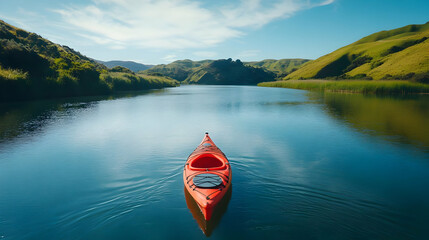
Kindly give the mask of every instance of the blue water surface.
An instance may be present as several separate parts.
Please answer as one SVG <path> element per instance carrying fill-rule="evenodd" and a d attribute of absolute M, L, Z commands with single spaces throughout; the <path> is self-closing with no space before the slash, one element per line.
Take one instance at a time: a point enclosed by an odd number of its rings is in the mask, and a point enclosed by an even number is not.
<path fill-rule="evenodd" d="M 407 133 L 407 126 L 401 131 L 376 117 L 359 119 L 359 114 L 348 114 L 338 110 L 339 101 L 345 109 L 353 109 L 348 99 L 335 98 L 336 104 L 332 104 L 331 97 L 300 90 L 238 86 L 183 86 L 137 94 L 120 96 L 65 99 L 1 104 L 0 116 L 0 239 L 174 239 L 178 238 L 201 239 L 207 238 L 185 201 L 182 174 L 183 165 L 187 157 L 201 141 L 206 130 L 231 162 L 233 190 L 226 209 L 207 237 L 214 239 L 424 239 L 429 237 L 429 149 L 424 138 Z M 419 97 L 409 103 L 427 106 L 429 98 Z M 421 108 L 414 118 L 426 119 L 428 109 Z M 383 98 L 370 100 L 383 103 Z M 429 131 L 426 124 L 420 131 Z"/>

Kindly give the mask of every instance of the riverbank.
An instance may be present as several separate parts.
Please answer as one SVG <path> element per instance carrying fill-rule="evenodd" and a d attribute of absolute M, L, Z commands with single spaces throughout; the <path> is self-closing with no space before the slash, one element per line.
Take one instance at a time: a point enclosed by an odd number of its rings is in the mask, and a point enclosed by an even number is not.
<path fill-rule="evenodd" d="M 341 92 L 372 94 L 414 94 L 429 93 L 429 84 L 416 83 L 407 81 L 393 80 L 386 81 L 382 80 L 377 81 L 367 80 L 341 80 L 337 81 L 331 80 L 289 80 L 287 81 L 265 82 L 257 84 L 258 86 L 265 87 L 277 87 L 298 89 L 318 91 Z"/>
<path fill-rule="evenodd" d="M 166 88 L 167 87 L 176 87 L 180 85 L 179 81 L 163 76 L 154 76 L 142 74 L 138 74 L 131 72 L 113 72 L 103 71 L 101 74 L 94 70 L 91 77 L 86 76 L 78 78 L 71 76 L 59 80 L 45 79 L 41 80 L 30 78 L 28 74 L 22 74 L 18 71 L 10 70 L 2 71 L 0 66 L 0 102 L 4 102 L 26 100 L 35 100 L 85 96 L 92 96 L 109 95 L 126 91 L 137 91 Z M 13 74 L 3 74 L 7 71 Z"/>

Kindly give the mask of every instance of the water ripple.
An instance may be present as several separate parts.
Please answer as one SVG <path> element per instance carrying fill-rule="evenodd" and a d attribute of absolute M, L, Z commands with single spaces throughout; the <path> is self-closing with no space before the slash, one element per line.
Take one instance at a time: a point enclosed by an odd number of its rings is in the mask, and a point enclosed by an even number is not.
<path fill-rule="evenodd" d="M 92 229 L 96 229 L 113 221 L 118 218 L 130 213 L 137 209 L 162 200 L 168 192 L 168 186 L 172 180 L 182 174 L 181 171 L 182 166 L 171 169 L 161 177 L 156 179 L 152 179 L 145 176 L 134 176 L 127 178 L 120 179 L 114 182 L 107 184 L 101 193 L 93 193 L 95 199 L 104 199 L 100 201 L 86 204 L 87 207 L 78 211 L 66 213 L 59 217 L 55 227 L 66 229 L 72 231 L 84 225 Z M 101 198 L 100 195 L 106 195 Z"/>
<path fill-rule="evenodd" d="M 325 224 L 334 224 L 343 231 L 355 234 L 367 234 L 363 237 L 370 237 L 382 233 L 386 236 L 394 236 L 390 228 L 402 233 L 410 237 L 412 237 L 404 226 L 393 219 L 403 219 L 403 216 L 390 207 L 382 204 L 369 198 L 365 198 L 365 194 L 348 192 L 335 191 L 318 186 L 313 186 L 301 183 L 291 182 L 290 178 L 282 178 L 275 174 L 266 175 L 262 175 L 258 168 L 254 168 L 257 160 L 249 158 L 240 158 L 240 161 L 230 161 L 234 169 L 247 174 L 247 178 L 252 179 L 250 182 L 246 182 L 255 198 L 259 198 L 263 202 L 270 206 L 274 206 L 280 210 L 280 214 L 286 215 L 290 218 L 297 220 L 322 222 Z M 372 226 L 378 226 L 370 229 L 361 229 L 361 221 L 372 222 Z M 258 211 L 258 209 L 247 208 L 242 211 Z M 259 228 L 262 229 L 271 229 L 272 226 Z"/>

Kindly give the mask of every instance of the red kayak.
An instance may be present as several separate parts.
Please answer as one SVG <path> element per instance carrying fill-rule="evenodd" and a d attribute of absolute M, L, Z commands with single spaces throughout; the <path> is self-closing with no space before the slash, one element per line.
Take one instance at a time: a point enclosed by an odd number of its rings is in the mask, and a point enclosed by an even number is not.
<path fill-rule="evenodd" d="M 225 195 L 231 185 L 231 170 L 229 162 L 225 155 L 214 143 L 208 135 L 208 133 L 206 133 L 205 137 L 197 148 L 190 154 L 184 167 L 183 179 L 186 189 L 198 205 L 206 220 L 210 220 L 214 208 Z"/>

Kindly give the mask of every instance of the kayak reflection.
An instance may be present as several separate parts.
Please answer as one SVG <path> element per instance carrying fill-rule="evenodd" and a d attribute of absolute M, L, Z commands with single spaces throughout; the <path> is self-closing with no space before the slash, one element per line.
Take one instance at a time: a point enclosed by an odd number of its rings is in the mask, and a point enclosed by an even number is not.
<path fill-rule="evenodd" d="M 223 215 L 227 211 L 227 207 L 232 195 L 232 184 L 221 201 L 217 204 L 213 210 L 212 216 L 210 220 L 206 221 L 198 205 L 192 197 L 186 188 L 186 186 L 184 189 L 187 206 L 194 218 L 205 235 L 208 237 L 210 236 L 219 223 Z"/>

